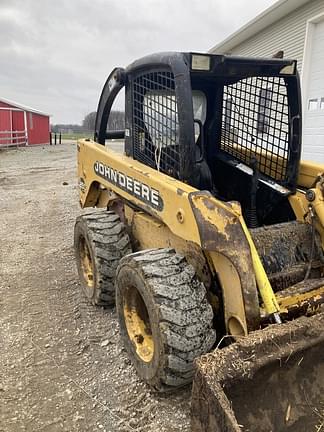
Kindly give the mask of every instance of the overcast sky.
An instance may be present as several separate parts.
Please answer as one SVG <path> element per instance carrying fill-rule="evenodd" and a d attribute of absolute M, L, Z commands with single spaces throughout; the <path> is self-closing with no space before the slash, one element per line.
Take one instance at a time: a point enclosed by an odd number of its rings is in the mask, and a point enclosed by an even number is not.
<path fill-rule="evenodd" d="M 153 52 L 174 50 L 185 51 L 205 51 L 222 40 L 272 4 L 276 0 L 0 0 L 0 96 L 52 114 L 51 123 L 81 123 L 86 113 L 96 109 L 102 87 L 111 70 L 116 66 L 126 66 L 137 58 Z"/>

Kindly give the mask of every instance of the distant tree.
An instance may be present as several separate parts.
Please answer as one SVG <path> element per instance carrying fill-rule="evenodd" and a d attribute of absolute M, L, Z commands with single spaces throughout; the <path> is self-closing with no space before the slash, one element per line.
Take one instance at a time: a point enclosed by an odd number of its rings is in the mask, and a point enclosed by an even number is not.
<path fill-rule="evenodd" d="M 95 127 L 96 113 L 95 111 L 93 112 L 88 113 L 83 120 L 82 125 L 84 129 L 90 131 L 94 131 Z"/>
<path fill-rule="evenodd" d="M 121 130 L 125 128 L 125 118 L 124 120 L 125 115 L 123 111 L 111 111 L 109 117 L 108 121 L 107 130 Z M 88 114 L 87 114 L 84 119 L 82 123 L 82 128 L 83 126 L 84 130 L 89 130 L 94 131 L 95 128 L 96 112 L 92 112 Z"/>
<path fill-rule="evenodd" d="M 51 124 L 51 131 L 58 133 L 81 133 L 91 131 L 92 133 L 95 129 L 96 112 L 90 112 L 83 118 L 82 125 L 72 124 Z M 115 110 L 110 112 L 108 121 L 107 130 L 125 130 L 125 113 L 122 111 Z"/>
<path fill-rule="evenodd" d="M 71 131 L 75 133 L 81 132 L 83 131 L 83 127 L 81 125 L 73 124 L 54 124 L 56 125 L 51 125 L 51 131 L 53 132 L 60 133 L 70 133 Z"/>
<path fill-rule="evenodd" d="M 125 129 L 125 114 L 123 111 L 119 111 L 115 110 L 117 111 L 111 111 L 110 115 L 109 116 L 107 130 L 121 130 Z"/>

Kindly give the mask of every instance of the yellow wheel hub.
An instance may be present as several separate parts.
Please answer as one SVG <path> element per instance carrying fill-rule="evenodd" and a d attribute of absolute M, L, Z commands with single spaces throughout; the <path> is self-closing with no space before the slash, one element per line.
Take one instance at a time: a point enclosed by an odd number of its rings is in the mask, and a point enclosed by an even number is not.
<path fill-rule="evenodd" d="M 84 278 L 89 288 L 93 288 L 94 284 L 94 278 L 93 265 L 89 249 L 85 239 L 83 237 L 80 242 L 80 252 L 81 266 L 83 273 Z"/>
<path fill-rule="evenodd" d="M 135 347 L 138 357 L 145 362 L 149 362 L 152 360 L 154 353 L 154 344 L 149 316 L 144 302 L 140 294 L 135 287 L 128 287 L 125 291 L 123 310 L 124 314 L 124 318 L 128 334 L 129 337 Z"/>

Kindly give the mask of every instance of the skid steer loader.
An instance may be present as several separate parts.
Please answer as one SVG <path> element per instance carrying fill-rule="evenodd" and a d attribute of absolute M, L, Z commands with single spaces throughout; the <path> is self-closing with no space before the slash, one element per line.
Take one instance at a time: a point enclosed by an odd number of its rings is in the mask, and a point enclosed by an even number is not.
<path fill-rule="evenodd" d="M 192 423 L 194 430 L 225 431 L 315 430 L 316 422 L 323 420 L 323 316 L 321 309 L 324 297 L 324 166 L 301 161 L 301 101 L 299 79 L 295 61 L 279 59 L 258 59 L 194 53 L 162 53 L 148 56 L 134 62 L 127 69 L 117 68 L 112 71 L 103 89 L 98 106 L 94 140 L 79 140 L 78 145 L 78 174 L 81 208 L 92 207 L 76 220 L 74 242 L 81 285 L 85 294 L 94 305 L 116 305 L 122 340 L 140 377 L 157 391 L 168 391 L 190 383 L 196 370 L 193 390 Z M 125 86 L 125 130 L 107 132 L 107 124 L 112 105 L 118 93 Z M 124 154 L 113 151 L 106 144 L 109 139 L 124 139 Z"/>

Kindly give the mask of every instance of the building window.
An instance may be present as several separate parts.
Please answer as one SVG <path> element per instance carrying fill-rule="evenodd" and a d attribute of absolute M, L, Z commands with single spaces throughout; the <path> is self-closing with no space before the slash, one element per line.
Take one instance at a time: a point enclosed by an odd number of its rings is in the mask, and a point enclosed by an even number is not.
<path fill-rule="evenodd" d="M 31 112 L 29 114 L 29 125 L 31 131 L 33 128 L 33 116 Z"/>
<path fill-rule="evenodd" d="M 318 101 L 318 99 L 309 99 L 308 104 L 308 109 L 309 111 L 313 111 L 317 109 Z"/>
<path fill-rule="evenodd" d="M 272 92 L 271 88 L 267 87 L 269 88 L 264 88 L 260 89 L 259 98 L 258 110 L 257 123 L 257 132 L 261 134 L 264 134 L 269 132 L 270 120 L 270 114 L 271 100 Z"/>
<path fill-rule="evenodd" d="M 324 110 L 324 97 L 322 97 L 321 100 L 320 105 L 320 109 L 323 110 Z"/>

